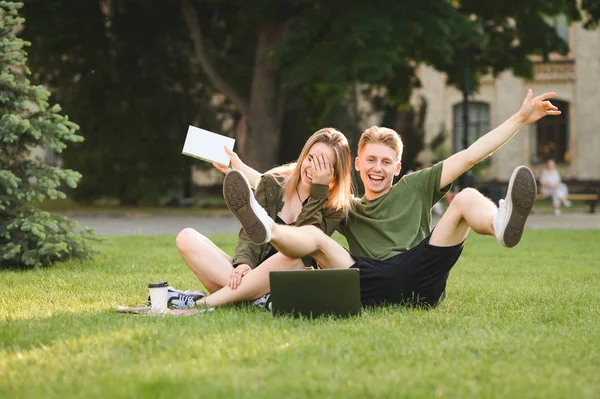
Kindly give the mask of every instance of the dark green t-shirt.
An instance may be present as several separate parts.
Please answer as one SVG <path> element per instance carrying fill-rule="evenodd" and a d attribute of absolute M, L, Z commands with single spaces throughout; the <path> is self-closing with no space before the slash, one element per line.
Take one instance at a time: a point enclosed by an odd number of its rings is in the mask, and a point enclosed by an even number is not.
<path fill-rule="evenodd" d="M 406 175 L 383 196 L 371 201 L 365 198 L 355 199 L 354 208 L 346 223 L 339 226 L 338 230 L 345 236 L 348 242 L 350 252 L 356 255 L 382 260 L 387 259 L 399 253 L 405 252 L 417 245 L 431 233 L 431 209 L 445 194 L 450 189 L 450 185 L 444 188 L 440 188 L 441 173 L 443 163 L 439 162 L 432 167 Z"/>

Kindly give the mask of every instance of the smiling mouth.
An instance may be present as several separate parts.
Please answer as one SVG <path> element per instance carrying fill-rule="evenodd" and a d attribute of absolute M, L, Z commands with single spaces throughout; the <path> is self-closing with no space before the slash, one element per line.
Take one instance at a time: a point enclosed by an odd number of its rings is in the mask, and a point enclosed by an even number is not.
<path fill-rule="evenodd" d="M 305 172 L 304 175 L 307 180 L 311 182 L 312 182 L 312 175 L 309 175 L 308 172 Z"/>
<path fill-rule="evenodd" d="M 376 184 L 382 183 L 385 180 L 384 177 L 378 176 L 367 175 L 370 181 Z"/>

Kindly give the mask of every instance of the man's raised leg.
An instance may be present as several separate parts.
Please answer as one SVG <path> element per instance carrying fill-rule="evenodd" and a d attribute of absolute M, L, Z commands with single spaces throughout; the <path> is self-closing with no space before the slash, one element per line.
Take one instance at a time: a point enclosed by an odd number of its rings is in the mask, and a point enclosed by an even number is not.
<path fill-rule="evenodd" d="M 465 189 L 456 195 L 442 218 L 432 233 L 430 244 L 441 247 L 457 245 L 465 240 L 470 229 L 480 234 L 495 235 L 498 242 L 507 247 L 513 247 L 520 241 L 527 219 L 534 205 L 537 191 L 535 177 L 530 169 L 524 166 L 519 166 L 514 171 L 509 182 L 506 199 L 500 201 L 500 208 L 496 208 L 493 202 L 474 189 Z"/>

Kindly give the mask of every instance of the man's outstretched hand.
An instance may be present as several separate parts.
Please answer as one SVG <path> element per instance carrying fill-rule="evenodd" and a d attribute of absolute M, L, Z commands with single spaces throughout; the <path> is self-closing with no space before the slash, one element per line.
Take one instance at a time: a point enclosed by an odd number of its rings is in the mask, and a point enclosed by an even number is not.
<path fill-rule="evenodd" d="M 557 93 L 551 92 L 534 97 L 531 89 L 529 89 L 526 97 L 519 111 L 519 115 L 524 125 L 530 124 L 548 115 L 560 115 L 561 111 L 548 100 L 555 97 Z"/>

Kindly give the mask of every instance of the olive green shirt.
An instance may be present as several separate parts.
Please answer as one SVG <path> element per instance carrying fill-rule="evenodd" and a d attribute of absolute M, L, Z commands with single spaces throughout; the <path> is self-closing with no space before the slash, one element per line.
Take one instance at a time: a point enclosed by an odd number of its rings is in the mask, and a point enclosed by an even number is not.
<path fill-rule="evenodd" d="M 347 239 L 350 252 L 356 255 L 382 260 L 387 259 L 395 255 L 409 250 L 417 245 L 431 233 L 431 209 L 445 194 L 450 189 L 450 185 L 444 188 L 440 188 L 441 173 L 443 163 L 441 162 L 433 166 L 404 176 L 400 181 L 393 185 L 390 191 L 377 199 L 371 201 L 363 197 L 359 199 L 355 197 L 353 210 L 346 223 L 340 225 L 339 230 Z"/>
<path fill-rule="evenodd" d="M 329 192 L 329 185 L 312 184 L 309 197 L 304 203 L 301 211 L 296 221 L 296 226 L 309 225 L 314 225 L 330 236 L 336 229 L 344 217 L 343 212 L 325 207 Z M 255 197 L 259 204 L 266 210 L 270 217 L 274 220 L 282 209 L 284 204 L 282 188 L 283 178 L 279 176 L 263 174 L 256 188 Z M 248 264 L 252 269 L 259 265 L 269 251 L 270 244 L 257 245 L 252 242 L 241 228 L 233 261 L 234 267 L 240 264 Z M 308 257 L 302 259 L 305 265 L 312 265 L 312 258 Z"/>

